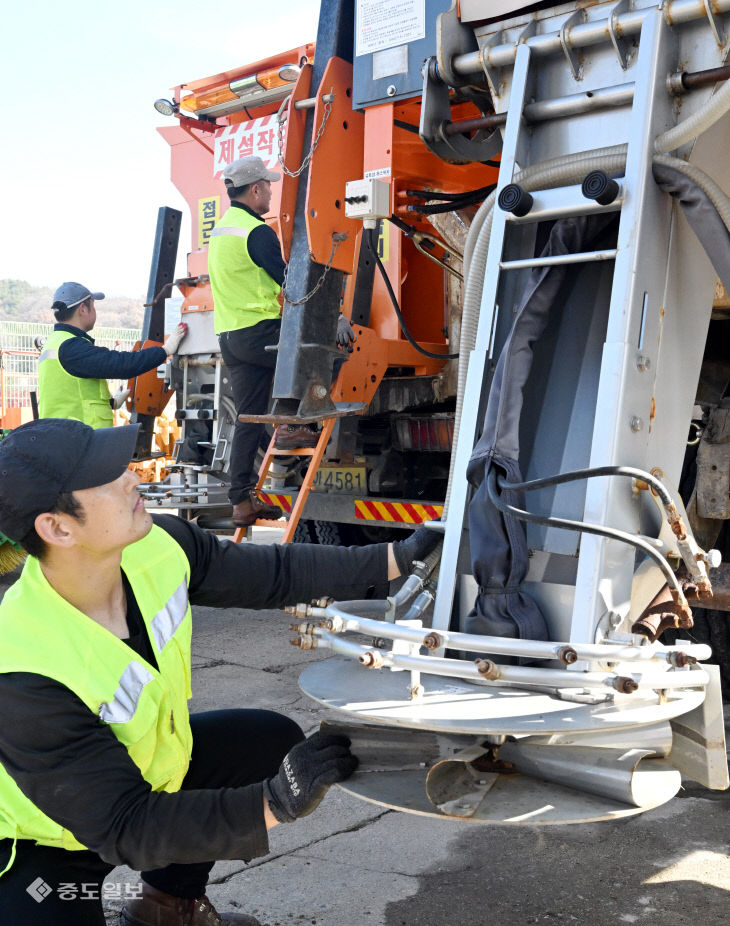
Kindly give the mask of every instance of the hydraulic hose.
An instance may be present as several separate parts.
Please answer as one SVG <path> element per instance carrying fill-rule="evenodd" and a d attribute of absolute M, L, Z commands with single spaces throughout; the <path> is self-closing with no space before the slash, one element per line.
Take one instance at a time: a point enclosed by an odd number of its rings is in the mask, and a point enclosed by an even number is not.
<path fill-rule="evenodd" d="M 485 195 L 481 194 L 474 194 L 469 196 L 465 196 L 458 200 L 450 200 L 446 202 L 439 202 L 433 201 L 432 203 L 412 205 L 408 207 L 409 211 L 427 215 L 451 212 L 480 203 L 485 199 Z M 497 186 L 493 186 L 488 189 L 491 193 Z"/>
<path fill-rule="evenodd" d="M 655 152 L 659 154 L 676 150 L 705 132 L 730 110 L 730 81 L 725 81 L 719 90 L 697 111 L 689 117 L 672 128 L 662 133 L 655 139 L 654 148 Z"/>
<path fill-rule="evenodd" d="M 668 155 L 654 155 L 653 164 L 667 166 L 683 173 L 700 187 L 714 205 L 726 228 L 730 231 L 730 199 L 714 180 L 699 168 L 681 159 Z M 730 86 L 729 82 L 726 86 Z"/>
<path fill-rule="evenodd" d="M 386 271 L 379 256 L 374 239 L 374 229 L 367 229 L 368 246 L 375 260 L 384 282 L 398 320 L 402 332 L 410 344 L 420 353 L 430 358 L 439 359 L 455 359 L 460 354 L 438 353 L 429 351 L 421 346 L 413 337 L 408 329 Z"/>
<path fill-rule="evenodd" d="M 378 615 L 382 619 L 388 609 L 388 602 L 384 599 L 366 599 L 362 600 L 351 600 L 334 602 L 334 605 L 341 611 L 357 615 L 370 614 Z"/>
<path fill-rule="evenodd" d="M 432 200 L 459 201 L 463 199 L 478 196 L 480 200 L 485 198 L 495 187 L 495 183 L 490 185 L 470 191 L 465 191 L 456 193 L 442 192 L 430 190 L 406 190 L 406 195 L 410 197 L 419 198 L 426 200 Z"/>
<path fill-rule="evenodd" d="M 640 550 L 655 561 L 664 575 L 667 582 L 677 593 L 679 602 L 686 605 L 686 600 L 683 589 L 664 556 L 648 540 L 621 530 L 591 523 L 532 513 L 515 507 L 503 501 L 497 491 L 497 477 L 495 469 L 491 469 L 487 476 L 487 489 L 489 497 L 493 504 L 503 512 L 521 520 L 572 531 L 597 535 L 621 541 Z"/>
<path fill-rule="evenodd" d="M 582 469 L 516 483 L 511 483 L 500 479 L 500 488 L 519 491 L 531 491 L 546 487 L 556 486 L 574 481 L 580 481 L 601 476 L 621 476 L 643 481 L 654 490 L 666 507 L 673 504 L 672 496 L 664 484 L 657 477 L 638 468 L 619 466 L 602 466 Z"/>

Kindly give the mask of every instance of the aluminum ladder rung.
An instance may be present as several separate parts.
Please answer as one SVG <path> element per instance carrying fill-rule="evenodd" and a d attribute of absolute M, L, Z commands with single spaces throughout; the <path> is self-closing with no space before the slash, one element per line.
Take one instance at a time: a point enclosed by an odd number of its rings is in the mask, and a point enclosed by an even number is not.
<path fill-rule="evenodd" d="M 585 263 L 615 259 L 618 253 L 616 249 L 585 252 L 507 261 L 501 261 L 499 266 L 503 270 L 514 270 L 526 268 Z"/>
<path fill-rule="evenodd" d="M 580 185 L 530 191 L 533 201 L 532 208 L 525 216 L 517 216 L 507 213 L 505 217 L 507 223 L 520 225 L 581 215 L 588 215 L 621 210 L 624 200 L 624 192 L 623 179 L 617 179 L 619 191 L 614 201 L 606 205 L 602 205 L 595 201 L 587 198 L 582 194 Z"/>

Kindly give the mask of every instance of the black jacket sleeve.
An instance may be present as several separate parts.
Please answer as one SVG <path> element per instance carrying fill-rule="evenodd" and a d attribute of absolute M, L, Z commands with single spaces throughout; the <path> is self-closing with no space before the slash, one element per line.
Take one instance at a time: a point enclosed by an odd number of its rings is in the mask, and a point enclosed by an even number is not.
<path fill-rule="evenodd" d="M 172 536 L 184 550 L 191 566 L 189 593 L 191 603 L 213 607 L 235 607 L 255 609 L 277 608 L 326 596 L 340 600 L 387 596 L 387 543 L 357 547 L 340 547 L 309 544 L 261 545 L 220 540 L 195 524 L 170 515 L 153 515 L 155 522 Z"/>
<path fill-rule="evenodd" d="M 71 375 L 81 378 L 106 379 L 128 379 L 142 374 L 164 363 L 167 355 L 163 347 L 152 347 L 137 351 L 117 351 L 98 346 L 81 337 L 75 337 L 63 342 L 59 348 L 58 359 L 65 371 Z"/>
<path fill-rule="evenodd" d="M 67 687 L 44 677 L 28 673 L 0 673 L 0 762 L 25 794 L 37 806 L 110 864 L 125 864 L 136 870 L 156 869 L 173 862 L 190 863 L 218 859 L 250 859 L 268 853 L 268 837 L 263 815 L 262 784 L 220 789 L 182 790 L 175 793 L 153 792 L 124 747 L 113 734 Z"/>
<path fill-rule="evenodd" d="M 252 260 L 272 277 L 279 286 L 283 284 L 285 269 L 285 264 L 282 257 L 280 244 L 275 232 L 270 226 L 263 224 L 254 228 L 247 238 L 248 253 Z"/>

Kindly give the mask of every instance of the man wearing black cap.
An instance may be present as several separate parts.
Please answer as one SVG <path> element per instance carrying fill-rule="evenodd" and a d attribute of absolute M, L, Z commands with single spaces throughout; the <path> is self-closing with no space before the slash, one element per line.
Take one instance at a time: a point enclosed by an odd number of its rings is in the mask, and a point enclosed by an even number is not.
<path fill-rule="evenodd" d="M 116 864 L 142 871 L 141 897 L 125 903 L 121 926 L 257 926 L 253 916 L 217 914 L 204 892 L 214 859 L 251 859 L 268 852 L 268 829 L 313 811 L 333 783 L 350 776 L 356 765 L 345 738 L 317 733 L 306 739 L 294 721 L 268 710 L 231 710 L 189 715 L 192 622 L 190 605 L 273 608 L 325 595 L 357 599 L 401 573 L 433 549 L 438 536 L 422 528 L 403 542 L 354 548 L 306 545 L 266 546 L 225 544 L 190 523 L 164 514 L 152 521 L 136 491 L 138 476 L 126 468 L 136 442 L 137 426 L 94 430 L 78 421 L 43 419 L 17 428 L 0 442 L 0 538 L 20 543 L 29 553 L 22 574 L 0 605 L 0 921 L 39 926 L 104 926 L 100 884 Z"/>
<path fill-rule="evenodd" d="M 58 417 L 79 419 L 94 428 L 111 426 L 113 422 L 113 409 L 121 406 L 130 393 L 124 389 L 112 397 L 107 386 L 107 379 L 130 379 L 157 367 L 176 351 L 188 328 L 180 323 L 162 346 L 127 352 L 113 351 L 96 345 L 88 333 L 96 323 L 95 301 L 104 299 L 104 293 L 93 292 L 77 282 L 65 282 L 55 291 L 52 309 L 57 320 L 52 333 L 45 343 L 39 359 L 38 382 L 40 418 Z"/>
<path fill-rule="evenodd" d="M 276 353 L 265 348 L 278 344 L 281 326 L 279 298 L 286 268 L 275 232 L 263 219 L 271 204 L 271 183 L 281 180 L 279 172 L 268 170 L 261 158 L 249 155 L 224 167 L 223 175 L 231 205 L 212 231 L 209 246 L 208 265 L 214 302 L 214 323 L 224 361 L 230 373 L 237 414 L 266 414 L 276 363 Z M 240 422 L 236 424 L 231 450 L 231 482 L 229 497 L 233 505 L 233 521 L 238 526 L 246 526 L 261 518 L 279 518 L 282 513 L 279 508 L 265 503 L 256 492 L 255 456 L 264 431 L 263 424 Z M 284 426 L 277 427 L 276 446 L 283 449 L 316 446 L 318 433 L 305 425 Z M 344 316 L 339 316 L 345 327 L 338 326 L 338 343 L 349 345 L 355 334 Z"/>

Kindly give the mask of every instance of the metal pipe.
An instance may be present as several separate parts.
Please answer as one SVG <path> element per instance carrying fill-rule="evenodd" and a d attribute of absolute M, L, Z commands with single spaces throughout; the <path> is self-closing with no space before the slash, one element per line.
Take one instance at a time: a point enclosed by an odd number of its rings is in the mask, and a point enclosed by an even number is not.
<path fill-rule="evenodd" d="M 148 484 L 150 488 L 146 489 L 143 484 L 137 489 L 140 494 L 149 492 L 162 491 L 167 495 L 178 494 L 189 494 L 193 491 L 202 490 L 208 491 L 212 489 L 228 489 L 228 483 L 193 483 L 183 486 L 170 485 L 160 489 L 156 484 Z"/>
<path fill-rule="evenodd" d="M 461 76 L 469 76 L 482 73 L 485 68 L 496 69 L 514 64 L 518 44 L 526 44 L 534 56 L 563 53 L 560 31 L 553 33 L 536 34 L 525 39 L 523 43 L 508 43 L 483 48 L 477 51 L 455 56 L 451 62 L 452 69 Z M 610 41 L 609 18 L 574 25 L 567 33 L 567 44 L 572 48 L 582 48 Z M 670 0 L 662 7 L 668 25 L 676 25 L 706 17 L 707 13 L 703 0 Z M 624 37 L 636 35 L 640 32 L 646 14 L 654 7 L 637 10 L 630 10 L 615 17 L 615 30 Z M 713 0 L 713 12 L 720 15 L 730 11 L 730 0 Z"/>
<path fill-rule="evenodd" d="M 333 608 L 341 614 L 350 614 L 371 613 L 384 615 L 388 609 L 389 605 L 388 601 L 384 599 L 367 599 L 338 602 L 333 602 L 324 609 L 323 616 L 327 616 L 329 612 L 329 608 Z M 313 609 L 312 616 L 316 616 Z"/>
<path fill-rule="evenodd" d="M 661 674 L 652 675 L 640 674 L 624 677 L 609 672 L 581 672 L 558 669 L 541 669 L 490 664 L 496 671 L 494 677 L 487 680 L 475 664 L 456 659 L 398 654 L 362 646 L 346 641 L 324 629 L 315 628 L 313 636 L 319 641 L 317 645 L 348 655 L 357 655 L 358 660 L 370 667 L 384 667 L 414 670 L 427 674 L 453 677 L 490 684 L 499 684 L 501 680 L 518 682 L 524 685 L 546 685 L 553 688 L 611 688 L 628 693 L 637 690 L 668 690 L 676 688 L 699 687 L 707 685 L 709 680 L 708 674 L 700 670 L 670 670 Z"/>
<path fill-rule="evenodd" d="M 208 359 L 186 359 L 186 366 L 191 368 L 215 366 L 220 362 L 220 358 L 212 357 Z M 200 398 L 209 400 L 213 397 L 209 395 L 201 395 Z M 192 400 L 193 396 L 188 396 L 188 400 Z"/>
<path fill-rule="evenodd" d="M 507 261 L 500 261 L 500 268 L 504 270 L 522 269 L 524 268 L 582 263 L 615 259 L 618 252 L 614 249 L 572 254 L 568 254 L 539 258 L 535 258 Z"/>
<path fill-rule="evenodd" d="M 713 652 L 707 644 L 690 644 L 667 647 L 657 644 L 636 646 L 621 644 L 548 642 L 477 635 L 446 630 L 432 631 L 395 624 L 386 624 L 372 619 L 344 613 L 331 605 L 324 611 L 329 618 L 339 618 L 326 628 L 335 633 L 356 632 L 425 646 L 429 649 L 440 649 L 446 647 L 460 651 L 486 653 L 540 659 L 559 659 L 561 648 L 568 647 L 573 649 L 580 660 L 595 662 L 649 661 L 654 660 L 669 661 L 669 653 L 682 652 L 698 660 L 707 660 Z"/>
<path fill-rule="evenodd" d="M 583 113 L 628 105 L 632 103 L 634 92 L 634 83 L 630 83 L 574 94 L 549 100 L 530 103 L 525 106 L 523 116 L 526 122 L 533 123 L 572 116 Z M 449 123 L 444 128 L 444 132 L 448 137 L 469 131 L 494 128 L 505 124 L 508 113 L 504 112 L 483 117 Z"/>
<path fill-rule="evenodd" d="M 294 102 L 294 110 L 307 110 L 315 108 L 317 101 L 317 97 L 311 97 Z M 334 98 L 334 94 L 324 94 L 322 97 L 322 101 L 326 103 L 331 102 Z"/>
<path fill-rule="evenodd" d="M 513 763 L 519 772 L 638 807 L 643 807 L 665 802 L 677 793 L 681 784 L 680 771 L 650 761 L 645 765 L 642 760 L 651 760 L 652 750 L 638 748 L 627 750 L 589 747 L 580 745 L 564 746 L 552 746 L 534 745 L 508 741 L 499 747 L 499 757 Z"/>
<path fill-rule="evenodd" d="M 714 84 L 720 81 L 730 79 L 730 64 L 722 67 L 711 68 L 695 72 L 682 72 L 679 76 L 683 89 L 691 89 L 708 85 Z"/>

